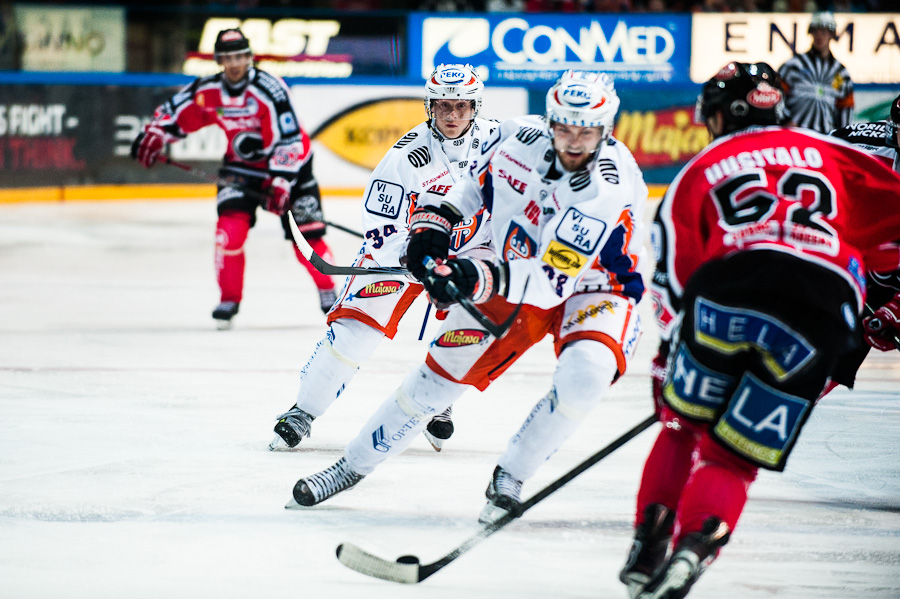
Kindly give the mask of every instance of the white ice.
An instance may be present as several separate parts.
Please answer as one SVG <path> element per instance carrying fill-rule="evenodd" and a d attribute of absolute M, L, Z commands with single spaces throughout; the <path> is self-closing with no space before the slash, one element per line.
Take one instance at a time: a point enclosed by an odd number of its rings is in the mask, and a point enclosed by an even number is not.
<path fill-rule="evenodd" d="M 485 487 L 498 455 L 535 401 L 546 392 L 555 363 L 548 342 L 535 347 L 485 393 L 471 391 L 455 406 L 456 433 L 439 455 L 421 438 L 406 454 L 382 466 L 353 490 L 309 511 L 285 511 L 295 479 L 331 465 L 374 408 L 424 356 L 428 344 L 418 339 L 426 306 L 415 304 L 395 342 L 386 342 L 296 451 L 267 452 L 275 416 L 293 404 L 300 368 L 325 330 L 315 288 L 294 257 L 274 217 L 263 212 L 248 241 L 245 298 L 232 331 L 216 331 L 210 313 L 218 298 L 213 269 L 214 204 L 211 200 L 0 205 L 0 598 L 356 598 L 366 596 L 449 598 L 625 598 L 617 576 L 630 543 L 634 498 L 643 463 L 658 424 L 420 585 L 403 586 L 366 577 L 342 566 L 334 556 L 337 544 L 349 541 L 387 559 L 414 553 L 426 563 L 440 558 L 475 533 Z M 784 474 L 761 473 L 732 542 L 692 591 L 691 598 L 885 599 L 900 595 L 900 355 L 872 355 L 862 369 L 856 391 L 837 390 L 816 408 Z M 651 327 L 642 341 L 635 364 L 567 444 L 524 489 L 530 495 L 647 416 L 651 412 L 648 371 L 657 340 Z M 325 216 L 344 225 L 359 227 L 358 204 L 352 200 L 328 199 Z M 335 230 L 327 236 L 340 262 L 350 262 L 358 240 Z"/>

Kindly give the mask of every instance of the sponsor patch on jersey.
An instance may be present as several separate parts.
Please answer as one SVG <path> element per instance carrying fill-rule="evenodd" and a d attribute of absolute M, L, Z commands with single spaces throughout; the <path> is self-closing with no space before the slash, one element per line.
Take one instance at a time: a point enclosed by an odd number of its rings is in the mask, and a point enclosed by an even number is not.
<path fill-rule="evenodd" d="M 807 412 L 810 408 L 810 402 L 798 397 L 789 395 L 764 383 L 748 372 L 738 384 L 724 413 L 713 429 L 716 437 L 739 454 L 765 467 L 778 469 L 782 466 L 799 432 Z"/>
<path fill-rule="evenodd" d="M 398 184 L 381 180 L 374 180 L 370 188 L 364 204 L 366 211 L 372 214 L 392 219 L 396 219 L 400 213 L 404 194 L 404 190 L 402 186 Z"/>
<path fill-rule="evenodd" d="M 590 255 L 595 252 L 606 228 L 606 223 L 598 219 L 587 216 L 574 207 L 570 207 L 563 216 L 561 221 L 556 230 L 556 236 L 559 240 L 582 253 Z"/>
<path fill-rule="evenodd" d="M 591 304 L 583 310 L 578 309 L 575 313 L 571 314 L 565 323 L 561 328 L 562 331 L 567 331 L 573 327 L 578 325 L 590 318 L 593 318 L 605 313 L 615 314 L 615 304 L 605 299 L 597 304 Z"/>
<path fill-rule="evenodd" d="M 555 240 L 552 240 L 542 258 L 543 261 L 556 269 L 565 273 L 571 276 L 575 276 L 584 268 L 587 263 L 588 257 L 578 252 Z"/>
<path fill-rule="evenodd" d="M 718 411 L 730 396 L 735 387 L 734 377 L 704 367 L 691 354 L 686 345 L 682 342 L 678 347 L 665 383 L 663 394 L 669 405 L 681 414 L 705 421 L 712 420 Z"/>
<path fill-rule="evenodd" d="M 358 291 L 355 295 L 360 298 L 369 298 L 380 297 L 397 293 L 402 290 L 404 284 L 399 281 L 385 280 L 369 284 Z"/>
<path fill-rule="evenodd" d="M 516 223 L 512 222 L 505 238 L 502 251 L 503 260 L 509 261 L 517 259 L 525 259 L 534 257 L 537 250 L 537 243 L 527 234 L 523 228 Z"/>
<path fill-rule="evenodd" d="M 281 131 L 283 135 L 291 135 L 297 132 L 298 128 L 296 120 L 293 114 L 289 112 L 281 113 L 278 118 Z"/>
<path fill-rule="evenodd" d="M 483 344 L 489 335 L 486 331 L 477 329 L 456 329 L 447 331 L 438 338 L 433 344 L 439 347 L 459 347 Z"/>

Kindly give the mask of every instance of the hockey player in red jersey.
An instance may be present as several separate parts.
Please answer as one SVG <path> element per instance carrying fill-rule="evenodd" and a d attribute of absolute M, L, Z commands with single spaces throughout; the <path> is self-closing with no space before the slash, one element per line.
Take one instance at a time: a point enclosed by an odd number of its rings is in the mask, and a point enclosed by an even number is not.
<path fill-rule="evenodd" d="M 897 342 L 900 337 L 900 238 L 891 243 L 883 244 L 866 256 L 867 276 L 867 312 L 873 312 L 863 319 L 865 345 L 842 367 L 854 374 L 864 360 L 870 347 L 883 351 L 891 351 L 900 348 Z M 900 174 L 900 94 L 892 101 L 889 112 L 889 118 L 885 121 L 858 123 L 835 130 L 831 135 L 849 142 L 882 160 L 896 172 Z"/>
<path fill-rule="evenodd" d="M 219 176 L 233 185 L 219 185 L 217 199 L 218 216 L 215 261 L 221 294 L 220 303 L 212 313 L 221 328 L 228 328 L 242 301 L 245 260 L 244 245 L 249 229 L 254 226 L 258 206 L 281 217 L 286 239 L 292 239 L 287 220 L 289 210 L 297 217 L 301 230 L 318 254 L 330 259 L 330 250 L 324 240 L 325 225 L 322 220 L 320 190 L 312 172 L 312 156 L 309 137 L 297 118 L 287 86 L 280 78 L 255 68 L 249 42 L 240 29 L 225 29 L 218 34 L 215 44 L 215 58 L 224 71 L 211 76 L 198 78 L 156 109 L 153 119 L 136 138 L 132 146 L 132 156 L 148 169 L 154 165 L 165 145 L 183 138 L 190 133 L 211 125 L 221 127 L 227 138 L 227 149 Z M 321 308 L 327 313 L 336 298 L 334 281 L 317 271 L 295 247 L 296 257 L 311 275 L 319 292 Z"/>
<path fill-rule="evenodd" d="M 658 364 L 668 355 L 659 416 L 664 425 L 647 460 L 638 493 L 634 544 L 620 578 L 639 599 L 683 598 L 733 532 L 759 468 L 781 471 L 816 401 L 836 372 L 836 366 L 861 343 L 861 315 L 865 294 L 865 254 L 900 235 L 900 178 L 878 160 L 841 142 L 810 131 L 777 127 L 783 116 L 783 94 L 777 73 L 766 64 L 730 63 L 704 85 L 696 113 L 715 140 L 686 165 L 672 183 L 657 212 L 652 236 L 658 262 L 651 289 L 663 341 Z"/>

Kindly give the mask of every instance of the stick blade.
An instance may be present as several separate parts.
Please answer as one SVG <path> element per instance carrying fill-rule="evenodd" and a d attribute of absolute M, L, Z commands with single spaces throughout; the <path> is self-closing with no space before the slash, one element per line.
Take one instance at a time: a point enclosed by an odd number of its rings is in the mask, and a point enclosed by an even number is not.
<path fill-rule="evenodd" d="M 290 227 L 295 245 L 297 246 L 301 253 L 307 260 L 311 260 L 311 257 L 316 254 L 313 249 L 309 244 L 300 231 L 294 216 L 291 212 L 288 212 L 288 223 Z"/>
<path fill-rule="evenodd" d="M 415 584 L 420 582 L 420 565 L 416 563 L 400 563 L 393 561 L 388 561 L 373 555 L 351 543 L 345 543 L 337 546 L 337 557 L 343 565 L 362 574 L 389 581 L 406 584 Z"/>

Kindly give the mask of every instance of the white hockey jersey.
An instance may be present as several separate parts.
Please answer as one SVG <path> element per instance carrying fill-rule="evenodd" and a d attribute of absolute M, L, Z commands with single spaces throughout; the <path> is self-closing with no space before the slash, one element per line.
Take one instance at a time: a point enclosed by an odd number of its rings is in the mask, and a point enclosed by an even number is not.
<path fill-rule="evenodd" d="M 397 265 L 405 250 L 409 229 L 409 218 L 419 203 L 438 204 L 460 178 L 479 158 L 486 141 L 499 135 L 499 122 L 477 118 L 466 134 L 454 140 L 446 139 L 426 123 L 416 126 L 406 134 L 389 150 L 371 175 L 365 193 L 362 208 L 362 221 L 366 238 L 364 250 L 381 266 Z M 488 227 L 489 213 L 482 209 L 473 213 L 454 228 L 451 240 L 451 255 L 489 244 L 490 238 Z"/>
<path fill-rule="evenodd" d="M 494 147 L 489 161 L 482 161 L 443 199 L 465 215 L 475 214 L 484 207 L 492 214 L 492 233 L 495 252 L 510 265 L 508 300 L 513 303 L 522 302 L 546 309 L 559 305 L 574 293 L 587 291 L 616 293 L 639 300 L 644 292 L 642 271 L 645 262 L 643 217 L 648 191 L 641 172 L 629 150 L 613 137 L 604 143 L 585 169 L 570 173 L 563 170 L 558 162 L 543 118 L 531 116 L 517 120 L 518 130 Z"/>

